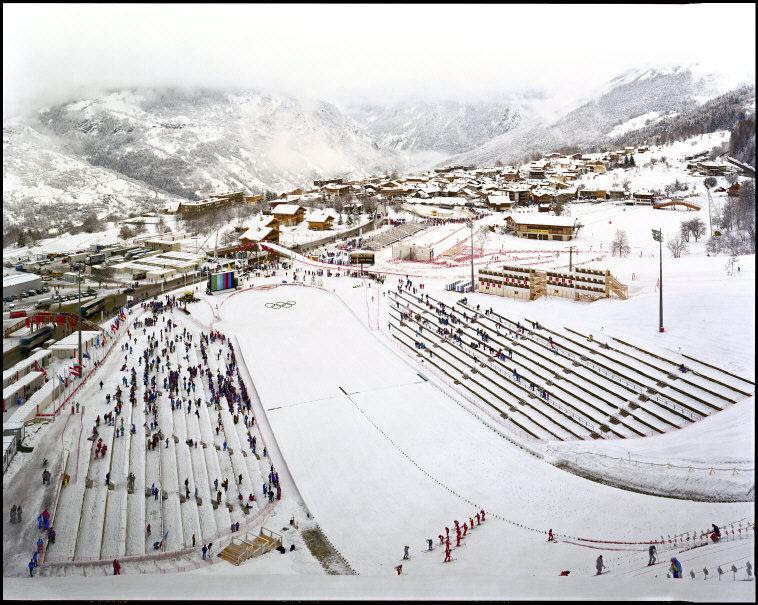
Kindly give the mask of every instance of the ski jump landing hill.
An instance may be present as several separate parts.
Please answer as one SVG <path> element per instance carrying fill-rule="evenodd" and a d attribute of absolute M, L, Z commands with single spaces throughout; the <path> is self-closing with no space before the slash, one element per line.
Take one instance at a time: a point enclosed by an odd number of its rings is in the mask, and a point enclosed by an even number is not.
<path fill-rule="evenodd" d="M 215 328 L 236 336 L 267 417 L 303 499 L 329 539 L 359 574 L 394 574 L 393 567 L 403 562 L 405 573 L 491 573 L 520 569 L 552 576 L 567 568 L 575 575 L 592 575 L 594 559 L 603 551 L 609 568 L 634 569 L 645 559 L 648 541 L 739 520 L 753 521 L 753 503 L 707 503 L 668 499 L 620 490 L 566 473 L 511 442 L 431 377 L 364 325 L 337 295 L 319 288 L 283 286 L 273 289 L 241 292 L 223 302 Z M 445 565 L 438 537 L 449 526 L 454 546 L 453 519 L 462 522 L 484 507 L 488 520 L 470 531 L 460 547 L 453 550 L 454 561 Z M 734 558 L 750 556 L 755 542 L 752 537 L 735 543 Z M 545 542 L 549 527 L 559 538 L 557 545 Z M 412 558 L 402 562 L 403 546 L 410 545 Z M 435 551 L 425 552 L 427 537 L 435 540 Z M 662 558 L 670 547 L 660 545 Z"/>

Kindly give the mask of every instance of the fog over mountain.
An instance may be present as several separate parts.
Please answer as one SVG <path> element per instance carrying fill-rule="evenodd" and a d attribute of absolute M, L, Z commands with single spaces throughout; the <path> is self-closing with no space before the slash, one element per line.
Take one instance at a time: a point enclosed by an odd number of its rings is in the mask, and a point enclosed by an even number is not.
<path fill-rule="evenodd" d="M 533 153 L 569 146 L 597 145 L 687 111 L 743 84 L 754 85 L 754 7 L 695 5 L 615 9 L 611 7 L 462 6 L 239 6 L 38 6 L 4 5 L 4 63 L 3 168 L 4 221 L 21 221 L 31 206 L 55 201 L 76 216 L 92 205 L 100 212 L 155 206 L 171 199 L 196 199 L 218 190 L 284 191 L 322 177 L 358 177 L 424 169 L 452 163 L 487 165 L 515 162 Z M 702 45 L 710 15 L 732 15 L 729 45 Z M 635 31 L 635 43 L 600 47 L 595 41 L 596 32 L 616 30 L 623 11 L 626 31 Z M 524 23 L 539 23 L 541 44 L 534 46 L 533 30 Z M 249 35 L 234 35 L 230 23 L 245 28 Z"/>

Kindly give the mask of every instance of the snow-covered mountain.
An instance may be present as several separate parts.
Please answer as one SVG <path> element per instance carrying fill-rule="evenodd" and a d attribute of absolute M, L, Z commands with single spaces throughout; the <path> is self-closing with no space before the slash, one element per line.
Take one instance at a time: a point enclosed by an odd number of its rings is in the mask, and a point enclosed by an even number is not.
<path fill-rule="evenodd" d="M 348 111 L 381 146 L 399 150 L 433 151 L 449 155 L 463 152 L 478 146 L 494 137 L 509 131 L 522 120 L 519 108 L 496 102 L 465 103 L 454 101 L 427 102 L 423 101 L 408 101 L 387 106 L 366 104 L 348 107 Z"/>
<path fill-rule="evenodd" d="M 250 191 L 265 189 L 280 191 L 306 182 L 317 176 L 357 176 L 403 167 L 402 155 L 381 148 L 350 119 L 330 103 L 248 92 L 189 91 L 162 89 L 120 91 L 51 108 L 39 113 L 34 129 L 55 136 L 77 157 L 95 166 L 104 167 L 163 191 L 184 197 L 194 198 L 216 190 L 240 188 Z"/>
<path fill-rule="evenodd" d="M 736 83 L 732 80 L 691 66 L 665 68 L 646 68 L 628 71 L 616 77 L 594 91 L 595 96 L 553 122 L 539 121 L 523 122 L 512 129 L 474 149 L 449 158 L 446 163 L 490 165 L 499 160 L 508 163 L 516 162 L 533 153 L 543 153 L 564 147 L 585 147 L 616 137 L 619 133 L 642 127 L 653 120 L 685 112 L 723 93 Z"/>
<path fill-rule="evenodd" d="M 91 211 L 102 217 L 115 213 L 122 215 L 131 212 L 139 213 L 151 210 L 177 198 L 169 194 L 155 191 L 144 183 L 127 177 L 113 170 L 93 165 L 72 153 L 70 147 L 55 137 L 44 134 L 34 128 L 14 121 L 6 124 L 3 129 L 3 226 L 23 224 L 42 232 L 69 223 L 78 226 Z"/>

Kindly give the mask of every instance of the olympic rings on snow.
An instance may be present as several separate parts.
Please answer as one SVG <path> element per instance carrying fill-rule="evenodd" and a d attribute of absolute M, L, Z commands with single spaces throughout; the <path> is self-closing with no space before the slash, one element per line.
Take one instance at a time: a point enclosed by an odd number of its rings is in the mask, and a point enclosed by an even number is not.
<path fill-rule="evenodd" d="M 279 301 L 275 302 L 269 302 L 265 303 L 266 308 L 272 309 L 276 309 L 289 308 L 293 307 L 296 303 L 295 301 Z"/>

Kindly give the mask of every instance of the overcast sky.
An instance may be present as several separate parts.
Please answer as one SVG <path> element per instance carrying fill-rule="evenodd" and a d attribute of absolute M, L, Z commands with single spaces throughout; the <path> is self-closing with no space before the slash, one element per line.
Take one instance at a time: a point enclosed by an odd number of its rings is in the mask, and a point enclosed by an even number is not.
<path fill-rule="evenodd" d="M 3 4 L 3 118 L 25 109 L 69 100 L 102 88 L 175 85 L 223 87 L 238 86 L 344 102 L 355 100 L 390 101 L 407 96 L 471 99 L 524 89 L 579 90 L 596 85 L 629 68 L 644 64 L 706 63 L 744 80 L 755 81 L 755 5 L 672 5 L 668 6 L 466 5 L 10 5 Z"/>

